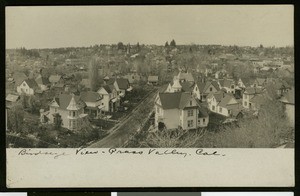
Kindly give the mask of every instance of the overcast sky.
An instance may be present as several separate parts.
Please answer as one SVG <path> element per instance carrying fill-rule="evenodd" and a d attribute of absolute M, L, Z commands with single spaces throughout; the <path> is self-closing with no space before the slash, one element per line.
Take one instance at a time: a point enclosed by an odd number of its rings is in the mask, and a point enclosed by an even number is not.
<path fill-rule="evenodd" d="M 84 6 L 76 7 L 72 6 L 48 7 L 6 7 L 6 48 L 14 48 L 23 46 L 27 48 L 50 48 L 76 46 L 88 46 L 98 44 L 115 44 L 120 41 L 126 44 L 128 43 L 135 44 L 139 42 L 142 44 L 153 44 L 162 45 L 167 41 L 175 40 L 177 44 L 188 44 L 192 43 L 199 44 L 243 45 L 254 46 L 261 44 L 265 46 L 282 46 L 293 45 L 293 6 L 289 5 L 265 6 L 260 5 L 254 6 L 207 6 L 194 5 L 192 6 Z"/>

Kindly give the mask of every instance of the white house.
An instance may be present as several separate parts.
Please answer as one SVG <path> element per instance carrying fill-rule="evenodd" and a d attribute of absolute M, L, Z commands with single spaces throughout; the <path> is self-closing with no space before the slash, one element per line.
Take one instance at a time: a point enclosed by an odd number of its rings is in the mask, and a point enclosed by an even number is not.
<path fill-rule="evenodd" d="M 23 93 L 27 95 L 34 95 L 36 90 L 38 90 L 38 85 L 35 80 L 31 79 L 27 79 L 25 80 L 18 86 L 17 87 L 17 91 L 19 94 L 23 94 Z"/>
<path fill-rule="evenodd" d="M 184 92 L 176 92 L 172 93 L 158 93 L 158 94 L 155 100 L 155 126 L 160 127 L 164 126 L 168 129 L 175 129 L 180 127 L 185 130 L 191 129 L 195 129 L 201 127 L 205 127 L 208 125 L 209 119 L 208 113 L 206 112 L 205 108 L 202 108 L 199 103 L 190 93 Z"/>
<path fill-rule="evenodd" d="M 77 130 L 80 126 L 83 119 L 88 115 L 84 113 L 84 109 L 87 105 L 81 100 L 80 96 L 71 95 L 67 94 L 60 94 L 59 96 L 54 98 L 50 103 L 49 106 L 50 106 L 50 110 L 45 112 L 41 110 L 40 119 L 42 123 L 51 123 L 53 124 L 61 122 L 61 126 L 70 130 Z"/>
<path fill-rule="evenodd" d="M 128 79 L 122 78 L 113 78 L 109 79 L 106 83 L 108 85 L 113 85 L 115 88 L 118 94 L 118 96 L 123 97 L 126 95 L 126 91 L 131 91 L 132 89 L 132 87 L 131 87 L 129 82 Z"/>
<path fill-rule="evenodd" d="M 200 82 L 196 82 L 193 88 L 193 93 L 196 97 L 197 99 L 201 101 L 205 101 L 209 93 L 214 93 L 220 90 L 218 83 L 215 81 L 210 81 L 204 82 L 198 81 Z"/>
<path fill-rule="evenodd" d="M 85 109 L 85 113 L 86 113 L 93 117 L 97 117 L 100 113 L 102 108 L 104 108 L 104 105 L 101 104 L 101 101 L 103 98 L 99 93 L 91 91 L 87 91 L 85 92 L 81 92 L 80 96 L 83 101 L 84 101 L 86 105 Z"/>
<path fill-rule="evenodd" d="M 232 94 L 228 94 L 221 91 L 218 91 L 220 92 L 210 94 L 207 100 L 209 108 L 211 111 L 227 117 L 235 117 L 235 116 L 242 108 L 238 102 L 234 97 Z"/>
<path fill-rule="evenodd" d="M 99 101 L 101 102 L 101 106 L 100 106 L 102 111 L 108 112 L 112 112 L 116 111 L 118 106 L 120 106 L 120 100 L 117 91 L 114 86 L 115 85 L 105 85 L 103 86 L 96 92 L 103 98 Z"/>

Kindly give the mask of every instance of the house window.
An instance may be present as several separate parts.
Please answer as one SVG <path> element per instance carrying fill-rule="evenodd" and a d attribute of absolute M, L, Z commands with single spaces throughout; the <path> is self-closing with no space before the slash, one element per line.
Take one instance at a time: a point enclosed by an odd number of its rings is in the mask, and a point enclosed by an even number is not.
<path fill-rule="evenodd" d="M 188 110 L 188 117 L 193 116 L 193 110 Z"/>
<path fill-rule="evenodd" d="M 190 101 L 190 106 L 192 106 L 192 101 Z"/>
<path fill-rule="evenodd" d="M 74 114 L 71 116 L 75 117 L 76 113 L 74 110 L 72 114 Z"/>
<path fill-rule="evenodd" d="M 215 111 L 215 106 L 212 106 L 212 110 Z"/>
<path fill-rule="evenodd" d="M 247 106 L 247 102 L 245 100 L 244 105 L 245 106 Z"/>
<path fill-rule="evenodd" d="M 205 118 L 203 118 L 203 123 L 205 123 Z"/>
<path fill-rule="evenodd" d="M 198 89 L 199 88 L 195 87 L 195 90 L 198 91 Z"/>
<path fill-rule="evenodd" d="M 104 105 L 104 103 L 101 104 Z"/>
<path fill-rule="evenodd" d="M 231 85 L 231 88 L 234 89 L 234 85 Z"/>
<path fill-rule="evenodd" d="M 222 113 L 222 109 L 223 108 L 219 107 L 219 112 Z"/>
<path fill-rule="evenodd" d="M 56 113 L 57 112 L 57 108 L 54 108 L 54 112 Z"/>
<path fill-rule="evenodd" d="M 228 110 L 228 114 L 231 114 L 231 110 Z"/>
<path fill-rule="evenodd" d="M 210 87 L 210 91 L 212 91 L 212 87 Z"/>
<path fill-rule="evenodd" d="M 187 121 L 188 123 L 188 127 L 193 127 L 193 120 L 189 120 Z"/>
<path fill-rule="evenodd" d="M 160 113 L 160 110 L 157 106 L 157 113 Z"/>
<path fill-rule="evenodd" d="M 24 82 L 23 84 L 24 88 L 26 85 Z"/>

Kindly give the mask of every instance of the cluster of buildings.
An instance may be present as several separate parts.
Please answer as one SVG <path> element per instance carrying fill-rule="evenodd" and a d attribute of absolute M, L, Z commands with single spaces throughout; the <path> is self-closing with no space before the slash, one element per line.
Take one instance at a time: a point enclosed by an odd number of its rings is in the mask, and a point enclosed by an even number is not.
<path fill-rule="evenodd" d="M 103 85 L 96 91 L 92 91 L 88 88 L 82 92 L 78 92 L 76 95 L 68 90 L 68 85 L 65 84 L 64 76 L 58 75 L 52 75 L 48 78 L 43 77 L 40 75 L 34 79 L 23 76 L 16 81 L 16 88 L 18 95 L 8 94 L 6 100 L 13 103 L 22 94 L 27 96 L 31 96 L 37 94 L 53 89 L 59 89 L 57 94 L 49 104 L 49 110 L 47 111 L 41 108 L 40 115 L 40 121 L 43 123 L 53 123 L 51 124 L 61 123 L 61 126 L 70 130 L 76 130 L 81 125 L 80 121 L 88 116 L 97 117 L 107 113 L 118 111 L 121 98 L 131 91 L 132 91 L 132 87 L 127 79 L 123 78 L 112 78 L 105 80 Z"/>
<path fill-rule="evenodd" d="M 286 82 L 279 79 L 269 78 L 266 79 L 262 78 L 248 79 L 240 78 L 236 81 L 232 79 L 209 79 L 205 77 L 197 78 L 191 73 L 187 72 L 179 72 L 179 74 L 174 77 L 172 82 L 167 87 L 164 92 L 159 92 L 155 100 L 155 126 L 160 128 L 165 127 L 168 129 L 182 128 L 183 129 L 195 129 L 208 126 L 209 120 L 209 113 L 213 112 L 231 119 L 237 119 L 243 117 L 244 112 L 250 111 L 256 114 L 266 98 L 266 85 L 272 83 L 277 93 L 278 97 L 282 97 L 282 102 L 286 105 L 289 119 L 293 119 L 295 117 L 291 113 L 294 109 L 294 100 L 292 99 L 294 90 Z"/>

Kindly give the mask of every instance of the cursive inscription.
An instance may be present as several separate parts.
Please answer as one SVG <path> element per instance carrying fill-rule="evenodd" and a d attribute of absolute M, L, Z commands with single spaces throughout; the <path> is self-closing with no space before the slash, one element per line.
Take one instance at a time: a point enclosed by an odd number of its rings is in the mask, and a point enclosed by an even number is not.
<path fill-rule="evenodd" d="M 62 156 L 66 156 L 69 155 L 64 152 L 59 152 L 59 153 L 46 150 L 27 149 L 23 149 L 19 151 L 18 155 L 27 156 L 36 156 L 40 155 L 53 156 L 54 159 L 56 159 Z"/>
<path fill-rule="evenodd" d="M 221 156 L 226 156 L 224 154 L 222 155 L 220 154 L 216 151 L 210 152 L 206 152 L 202 149 L 197 149 L 195 153 L 197 154 L 195 155 L 206 155 Z"/>
<path fill-rule="evenodd" d="M 114 148 L 110 148 L 108 151 L 108 152 L 110 155 L 115 154 L 136 154 L 141 155 L 145 152 L 142 150 L 122 150 Z"/>
<path fill-rule="evenodd" d="M 185 157 L 188 155 L 192 155 L 185 152 L 180 152 L 179 150 L 175 149 L 159 150 L 161 149 L 149 149 L 148 154 L 163 155 L 183 155 L 181 156 Z"/>

